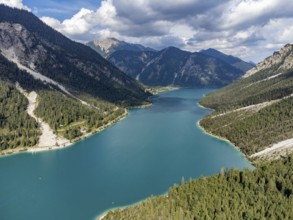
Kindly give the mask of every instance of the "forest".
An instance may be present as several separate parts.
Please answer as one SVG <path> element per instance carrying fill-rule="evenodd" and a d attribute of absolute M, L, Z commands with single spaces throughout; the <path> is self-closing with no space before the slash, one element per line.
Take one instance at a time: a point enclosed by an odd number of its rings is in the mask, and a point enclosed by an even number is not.
<path fill-rule="evenodd" d="M 218 112 L 230 110 L 259 103 L 279 99 L 291 95 L 293 92 L 293 70 L 284 70 L 284 73 L 279 75 L 276 78 L 277 73 L 273 67 L 272 69 L 268 70 L 263 70 L 247 78 L 243 78 L 233 83 L 228 86 L 209 94 L 200 100 L 200 104 L 207 107 L 217 110 Z M 272 78 L 268 80 L 269 77 L 274 77 Z"/>
<path fill-rule="evenodd" d="M 214 135 L 222 137 L 229 140 L 243 152 L 247 155 L 250 155 L 271 146 L 276 143 L 293 137 L 293 112 L 292 108 L 293 104 L 293 69 L 280 69 L 278 65 L 273 65 L 269 68 L 263 69 L 246 78 L 242 78 L 234 83 L 226 87 L 209 94 L 199 101 L 201 105 L 214 109 L 215 111 L 200 121 L 200 125 L 210 133 Z"/>
<path fill-rule="evenodd" d="M 262 150 L 270 145 L 293 137 L 293 97 L 291 97 L 267 106 L 258 111 L 248 110 L 236 111 L 221 115 L 213 114 L 204 118 L 200 121 L 200 125 L 204 127 L 208 132 L 230 140 L 233 144 L 241 149 L 241 151 L 248 155 L 255 153 Z"/>
<path fill-rule="evenodd" d="M 0 81 L 0 137 L 0 150 L 4 150 L 9 148 L 24 147 L 30 147 L 36 145 L 39 139 L 40 134 L 40 130 L 37 122 L 27 114 L 26 110 L 28 103 L 27 99 L 12 86 L 7 83 Z"/>
<path fill-rule="evenodd" d="M 81 104 L 80 101 L 68 97 L 58 92 L 44 90 L 39 92 L 38 102 L 38 106 L 35 112 L 37 116 L 43 118 L 57 134 L 63 136 L 68 139 L 72 140 L 79 137 L 85 133 L 91 132 L 113 120 L 124 113 L 124 109 L 116 106 L 110 103 L 100 100 L 99 101 L 95 99 L 90 102 L 99 107 L 92 107 Z"/>
<path fill-rule="evenodd" d="M 293 155 L 274 161 L 259 161 L 256 168 L 252 170 L 245 169 L 241 171 L 233 169 L 229 170 L 222 169 L 220 173 L 209 177 L 201 177 L 198 179 L 192 179 L 186 182 L 182 177 L 181 185 L 176 184 L 170 188 L 167 195 L 158 196 L 154 196 L 136 205 L 123 209 L 118 209 L 114 211 L 110 211 L 103 220 L 122 220 L 126 219 L 139 220 L 191 220 L 204 219 L 208 220 L 215 219 L 245 219 L 250 220 L 263 219 L 261 220 L 270 219 L 288 220 L 293 218 L 293 198 L 292 194 L 293 188 Z"/>

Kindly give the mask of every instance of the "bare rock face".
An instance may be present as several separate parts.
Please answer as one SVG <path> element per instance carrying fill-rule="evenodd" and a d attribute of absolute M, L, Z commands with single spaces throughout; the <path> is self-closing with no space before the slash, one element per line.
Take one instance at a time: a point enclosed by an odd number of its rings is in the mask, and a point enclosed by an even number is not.
<path fill-rule="evenodd" d="M 93 43 L 94 46 L 100 47 L 103 52 L 107 54 L 109 53 L 111 48 L 119 44 L 121 42 L 114 38 L 108 38 L 104 40 L 94 40 Z"/>
<path fill-rule="evenodd" d="M 138 44 L 126 43 L 128 42 L 121 41 L 115 38 L 107 38 L 103 40 L 95 40 L 91 41 L 86 44 L 97 52 L 102 56 L 105 58 L 109 58 L 112 54 L 118 51 L 134 51 L 136 52 L 141 51 L 139 52 L 146 51 L 155 51 L 154 49 L 142 46 L 143 45 Z"/>
<path fill-rule="evenodd" d="M 47 52 L 45 48 L 40 44 L 38 44 L 38 41 L 33 34 L 30 33 L 26 28 L 19 24 L 12 24 L 5 22 L 0 23 L 0 49 L 5 56 L 11 59 L 16 59 L 22 64 L 31 68 L 34 69 L 36 61 L 44 60 Z"/>
<path fill-rule="evenodd" d="M 275 66 L 278 71 L 287 70 L 293 68 L 293 45 L 291 44 L 287 44 L 278 52 L 274 52 L 274 54 L 273 55 L 268 57 L 263 61 L 257 64 L 256 67 L 248 71 L 243 77 L 244 78 L 248 77 L 262 70 L 269 69 L 270 69 Z"/>
<path fill-rule="evenodd" d="M 54 81 L 63 86 L 72 93 L 89 95 L 98 98 L 115 103 L 130 103 L 134 105 L 148 98 L 150 94 L 145 92 L 143 87 L 133 79 L 125 74 L 90 48 L 80 43 L 75 42 L 64 36 L 41 21 L 38 17 L 27 11 L 8 7 L 0 4 L 0 59 L 4 62 L 11 62 L 22 65 L 25 69 L 37 72 L 43 76 Z M 108 47 L 113 44 L 109 42 L 104 47 Z M 27 78 L 26 83 L 29 84 Z M 31 81 L 30 84 L 35 84 Z"/>

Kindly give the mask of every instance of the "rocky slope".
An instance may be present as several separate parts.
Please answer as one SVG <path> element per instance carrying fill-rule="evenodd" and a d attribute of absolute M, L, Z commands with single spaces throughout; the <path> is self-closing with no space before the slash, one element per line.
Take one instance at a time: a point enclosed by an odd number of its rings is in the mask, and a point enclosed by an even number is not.
<path fill-rule="evenodd" d="M 216 135 L 229 139 L 245 153 L 249 155 L 268 155 L 274 157 L 284 153 L 279 151 L 280 149 L 293 150 L 293 130 L 292 126 L 293 122 L 293 113 L 292 109 L 293 103 L 293 45 L 287 44 L 282 49 L 258 64 L 251 70 L 246 73 L 243 78 L 224 88 L 208 95 L 199 102 L 204 106 L 216 109 L 214 113 L 202 120 L 200 124 L 210 132 Z M 256 154 L 263 150 L 265 153 Z"/>
<path fill-rule="evenodd" d="M 1 5 L 0 8 L 0 46 L 1 54 L 10 60 L 16 60 L 21 64 L 61 84 L 73 93 L 85 93 L 112 102 L 119 103 L 144 99 L 147 98 L 147 94 L 145 94 L 143 88 L 134 80 L 123 73 L 91 49 L 83 45 L 70 40 L 46 25 L 31 13 L 11 8 Z"/>
<path fill-rule="evenodd" d="M 132 51 L 136 52 L 149 51 L 155 51 L 154 49 L 147 47 L 145 47 L 139 44 L 133 44 L 122 41 L 120 41 L 114 38 L 107 38 L 103 40 L 94 40 L 87 43 L 86 45 L 89 46 L 105 58 L 107 58 L 113 53 L 117 51 Z"/>
<path fill-rule="evenodd" d="M 292 53 L 293 49 L 293 45 L 289 44 L 287 44 L 278 52 L 274 52 L 274 54 L 272 56 L 268 57 L 263 61 L 257 64 L 256 67 L 247 72 L 243 77 L 245 78 L 254 74 L 260 71 L 266 70 L 270 71 L 272 68 L 273 67 L 277 69 L 274 71 L 285 71 L 293 68 L 293 58 Z"/>

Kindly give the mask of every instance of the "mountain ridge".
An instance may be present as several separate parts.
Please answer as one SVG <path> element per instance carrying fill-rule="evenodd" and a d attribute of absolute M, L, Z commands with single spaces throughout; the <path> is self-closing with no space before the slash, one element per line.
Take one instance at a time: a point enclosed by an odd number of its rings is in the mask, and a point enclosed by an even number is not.
<path fill-rule="evenodd" d="M 181 86 L 185 87 L 206 86 L 217 87 L 226 85 L 237 79 L 254 66 L 250 63 L 243 61 L 239 58 L 229 55 L 223 53 L 214 49 L 202 50 L 199 52 L 191 52 L 182 50 L 173 46 L 170 46 L 158 51 L 152 49 L 138 44 L 133 44 L 118 40 L 114 38 L 107 38 L 103 40 L 95 40 L 91 41 L 86 44 L 95 50 L 117 67 L 128 75 L 148 86 Z M 198 59 L 192 59 L 196 57 Z"/>
<path fill-rule="evenodd" d="M 111 54 L 108 58 L 109 61 L 134 78 L 146 85 L 157 86 L 181 86 L 185 87 L 206 86 L 214 86 L 216 87 L 226 85 L 241 77 L 244 72 L 238 68 L 231 65 L 230 64 L 219 59 L 203 53 L 197 52 L 190 52 L 181 50 L 175 47 L 168 47 L 164 49 L 156 52 L 149 52 L 117 51 Z"/>
<path fill-rule="evenodd" d="M 151 96 L 140 83 L 125 74 L 93 50 L 85 45 L 72 41 L 45 24 L 38 18 L 30 12 L 0 5 L 0 79 L 4 95 L 3 100 L 7 104 L 0 108 L 0 133 L 0 151 L 7 152 L 24 151 L 38 147 L 57 148 L 62 146 L 57 140 L 61 138 L 67 139 L 67 145 L 112 123 L 126 114 L 124 107 L 133 106 L 149 103 L 148 98 Z M 50 136 L 52 140 L 47 139 L 48 146 L 42 141 L 44 136 Z M 13 109 L 11 114 L 7 113 L 7 108 Z M 31 118 L 27 122 L 23 122 L 23 118 Z M 32 110 L 27 112 L 23 105 Z M 33 132 L 26 131 L 29 127 Z M 16 102 L 14 97 L 19 97 Z M 16 115 L 22 115 L 19 119 Z"/>
<path fill-rule="evenodd" d="M 107 38 L 103 40 L 95 40 L 87 42 L 86 45 L 90 47 L 97 52 L 102 56 L 105 58 L 107 58 L 114 52 L 123 50 L 130 51 L 157 51 L 149 47 L 146 47 L 142 45 L 138 44 L 128 43 L 124 41 L 121 41 L 115 38 Z"/>
<path fill-rule="evenodd" d="M 201 52 L 199 53 L 203 53 L 210 56 L 217 58 L 243 71 L 244 72 L 248 71 L 249 70 L 255 66 L 248 62 L 246 62 L 237 57 L 231 55 L 227 55 L 215 49 L 211 48 L 208 49 L 199 51 Z"/>

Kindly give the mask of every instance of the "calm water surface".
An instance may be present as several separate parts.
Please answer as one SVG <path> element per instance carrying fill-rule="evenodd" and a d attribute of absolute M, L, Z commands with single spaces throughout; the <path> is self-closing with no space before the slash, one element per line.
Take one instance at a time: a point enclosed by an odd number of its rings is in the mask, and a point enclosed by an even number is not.
<path fill-rule="evenodd" d="M 164 194 L 175 182 L 179 183 L 183 175 L 187 179 L 194 178 L 219 172 L 222 167 L 229 168 L 251 168 L 250 164 L 240 153 L 227 143 L 204 134 L 195 123 L 210 111 L 197 106 L 197 102 L 209 89 L 183 89 L 175 91 L 162 93 L 154 100 L 154 104 L 151 108 L 130 110 L 128 117 L 122 121 L 104 131 L 63 150 L 51 151 L 32 154 L 26 153 L 0 158 L 0 220 L 91 220 L 105 211 L 112 208 L 131 204 L 141 200 L 151 195 Z"/>

